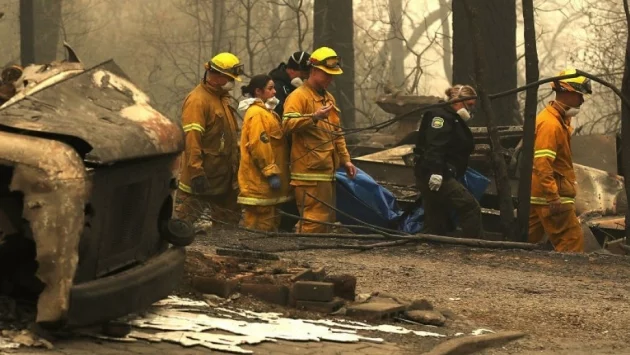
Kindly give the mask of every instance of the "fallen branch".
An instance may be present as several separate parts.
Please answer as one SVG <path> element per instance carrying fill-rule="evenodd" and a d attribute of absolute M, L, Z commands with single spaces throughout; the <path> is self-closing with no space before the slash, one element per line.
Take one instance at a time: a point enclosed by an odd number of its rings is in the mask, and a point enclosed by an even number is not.
<path fill-rule="evenodd" d="M 380 229 L 380 227 L 368 225 L 355 225 L 335 224 L 335 223 L 319 221 L 287 213 L 283 211 L 279 211 L 280 214 L 284 216 L 290 217 L 294 219 L 301 220 L 309 222 L 314 223 L 336 227 L 352 228 L 359 229 L 366 229 L 379 234 L 383 236 L 391 239 L 395 239 L 400 235 L 388 233 Z"/>
<path fill-rule="evenodd" d="M 537 244 L 505 241 L 496 241 L 477 239 L 451 237 L 425 234 L 417 234 L 415 235 L 410 235 L 396 236 L 395 238 L 402 241 L 410 241 L 440 244 L 460 245 L 484 248 L 503 249 L 513 249 L 536 250 L 541 248 Z M 280 238 L 306 238 L 329 239 L 339 239 L 340 235 L 336 234 L 316 233 L 309 234 L 291 233 L 277 233 L 273 235 Z M 378 239 L 392 239 L 378 235 L 371 235 L 349 234 L 340 238 L 373 240 Z"/>
<path fill-rule="evenodd" d="M 378 240 L 393 239 L 379 234 L 344 234 L 322 233 L 303 233 L 281 232 L 261 232 L 266 235 L 256 237 L 244 238 L 240 238 L 241 241 L 254 240 L 268 239 L 275 238 L 303 238 L 326 239 L 353 239 L 374 240 Z"/>
<path fill-rule="evenodd" d="M 377 248 L 384 247 L 398 246 L 406 244 L 412 242 L 411 240 L 398 240 L 394 241 L 364 245 L 346 245 L 342 244 L 328 245 L 323 245 L 303 244 L 293 248 L 287 248 L 279 249 L 272 251 L 273 253 L 282 252 L 294 251 L 313 250 L 336 249 L 344 249 L 365 251 L 370 250 Z"/>

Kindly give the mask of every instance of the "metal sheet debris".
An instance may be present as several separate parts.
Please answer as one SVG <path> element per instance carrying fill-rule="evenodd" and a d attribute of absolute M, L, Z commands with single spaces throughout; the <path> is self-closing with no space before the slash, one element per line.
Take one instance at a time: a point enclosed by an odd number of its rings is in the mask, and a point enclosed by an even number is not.
<path fill-rule="evenodd" d="M 201 346 L 214 350 L 243 354 L 251 354 L 252 350 L 244 349 L 240 345 L 254 345 L 266 342 L 275 342 L 279 340 L 305 342 L 331 341 L 345 343 L 367 342 L 382 343 L 384 339 L 361 336 L 357 331 L 374 331 L 398 334 L 412 334 L 423 337 L 443 337 L 447 335 L 423 331 L 415 331 L 393 325 L 379 325 L 375 326 L 359 322 L 340 320 L 310 320 L 285 318 L 279 313 L 259 313 L 246 310 L 232 309 L 218 307 L 214 308 L 210 307 L 204 302 L 171 296 L 157 303 L 143 315 L 126 319 L 133 329 L 125 338 L 108 338 L 95 334 L 85 334 L 97 338 L 124 342 L 140 340 L 154 342 L 166 342 L 175 343 L 185 347 Z"/>

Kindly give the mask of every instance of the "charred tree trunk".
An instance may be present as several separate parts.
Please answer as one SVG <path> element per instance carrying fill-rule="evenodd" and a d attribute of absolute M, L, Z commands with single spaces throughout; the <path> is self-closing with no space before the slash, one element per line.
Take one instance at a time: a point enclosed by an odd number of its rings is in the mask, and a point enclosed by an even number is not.
<path fill-rule="evenodd" d="M 622 105 L 621 116 L 622 146 L 622 152 L 624 180 L 626 195 L 629 202 L 630 200 L 630 109 L 626 105 Z M 630 35 L 628 35 L 626 44 L 625 65 L 622 86 L 622 94 L 628 98 L 630 95 Z M 630 246 L 630 220 L 629 216 L 630 212 L 626 212 L 626 221 L 625 226 L 626 244 Z M 624 0 L 624 8 L 626 16 L 627 26 L 630 30 L 630 10 L 628 0 Z"/>
<path fill-rule="evenodd" d="M 453 5 L 453 84 L 468 84 L 475 85 L 473 60 L 473 39 L 470 30 L 470 18 L 467 16 L 465 6 L 471 6 L 478 14 L 478 23 L 480 34 L 480 43 L 486 50 L 481 54 L 492 70 L 487 73 L 486 90 L 492 93 L 505 91 L 517 87 L 516 26 L 516 0 L 454 0 Z M 521 122 L 516 93 L 493 101 L 498 125 L 517 125 Z M 487 113 L 482 109 L 477 116 L 482 119 L 471 121 L 472 125 L 483 125 L 483 118 Z"/>
<path fill-rule="evenodd" d="M 513 226 L 514 218 L 514 210 L 507 171 L 507 166 L 503 156 L 504 149 L 501 145 L 492 104 L 489 99 L 486 87 L 486 79 L 485 75 L 488 65 L 483 54 L 486 53 L 482 37 L 481 31 L 478 24 L 483 20 L 478 15 L 478 11 L 471 4 L 471 0 L 465 1 L 465 8 L 470 25 L 469 30 L 472 36 L 474 65 L 476 76 L 475 80 L 479 97 L 483 108 L 485 112 L 485 118 L 492 151 L 491 156 L 495 178 L 495 182 L 499 198 L 501 222 L 501 227 L 504 239 L 512 239 L 514 234 Z"/>
<path fill-rule="evenodd" d="M 330 91 L 334 95 L 341 110 L 341 118 L 345 128 L 351 128 L 355 127 L 355 106 L 354 83 L 355 70 L 354 65 L 354 33 L 353 12 L 353 0 L 318 0 L 314 2 L 314 27 L 313 48 L 315 49 L 323 46 L 332 47 L 342 59 L 343 68 L 344 73 L 336 77 Z"/>
<path fill-rule="evenodd" d="M 21 64 L 24 66 L 34 63 L 48 63 L 56 60 L 57 49 L 59 40 L 59 34 L 61 19 L 62 0 L 20 0 L 20 27 L 21 49 Z"/>
<path fill-rule="evenodd" d="M 211 57 L 221 52 L 223 43 L 222 38 L 222 34 L 224 33 L 225 15 L 225 0 L 214 0 L 212 3 L 212 14 L 213 18 L 212 29 L 213 30 L 212 37 L 212 50 Z"/>
<path fill-rule="evenodd" d="M 524 132 L 523 143 L 520 158 L 520 173 L 518 197 L 518 217 L 519 235 L 521 241 L 527 241 L 530 205 L 532 168 L 533 164 L 533 156 L 535 133 L 535 122 L 537 106 L 537 99 L 538 87 L 532 87 L 527 90 L 524 117 Z M 526 80 L 528 84 L 539 80 L 538 56 L 537 52 L 533 0 L 522 0 L 524 27 L 524 34 L 526 69 Z"/>

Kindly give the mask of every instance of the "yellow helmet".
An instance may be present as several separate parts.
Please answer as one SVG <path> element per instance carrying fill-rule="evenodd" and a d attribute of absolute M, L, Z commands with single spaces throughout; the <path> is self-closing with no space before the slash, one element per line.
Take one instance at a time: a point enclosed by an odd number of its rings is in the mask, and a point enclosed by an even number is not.
<path fill-rule="evenodd" d="M 577 92 L 583 95 L 592 94 L 591 80 L 583 76 L 578 76 L 573 78 L 567 79 L 563 79 L 552 82 L 551 86 L 554 91 L 561 92 L 565 91 L 568 92 Z M 557 76 L 571 75 L 576 73 L 576 69 L 572 68 L 567 68 L 559 73 Z"/>
<path fill-rule="evenodd" d="M 234 54 L 226 52 L 218 54 L 205 64 L 205 69 L 216 71 L 226 75 L 238 81 L 241 81 L 240 75 L 244 74 L 244 66 L 240 62 L 238 58 Z"/>
<path fill-rule="evenodd" d="M 317 68 L 329 74 L 336 75 L 342 74 L 343 72 L 341 68 L 341 59 L 334 50 L 328 47 L 322 47 L 315 50 L 311 55 L 309 60 L 309 64 L 313 67 Z"/>

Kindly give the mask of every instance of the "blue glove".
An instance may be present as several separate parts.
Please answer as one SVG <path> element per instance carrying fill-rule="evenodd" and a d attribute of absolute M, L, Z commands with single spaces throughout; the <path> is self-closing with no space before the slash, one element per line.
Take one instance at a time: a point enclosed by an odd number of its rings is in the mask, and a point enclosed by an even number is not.
<path fill-rule="evenodd" d="M 279 176 L 277 175 L 272 175 L 268 177 L 268 182 L 271 188 L 275 190 L 280 189 L 281 185 L 281 180 Z"/>

